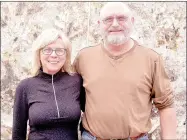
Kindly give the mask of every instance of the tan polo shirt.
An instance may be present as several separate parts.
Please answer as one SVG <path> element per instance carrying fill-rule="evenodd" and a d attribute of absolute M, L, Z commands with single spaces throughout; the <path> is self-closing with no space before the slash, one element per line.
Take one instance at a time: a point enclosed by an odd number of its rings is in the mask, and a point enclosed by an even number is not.
<path fill-rule="evenodd" d="M 119 139 L 136 136 L 142 133 L 148 132 L 151 128 L 151 123 L 150 118 L 152 106 L 152 99 L 157 108 L 161 109 L 173 106 L 173 94 L 169 79 L 164 69 L 163 62 L 160 55 L 151 49 L 135 44 L 133 48 L 119 58 L 114 60 L 105 50 L 101 45 L 82 49 L 74 62 L 77 72 L 82 75 L 84 82 L 83 84 L 86 90 L 86 98 L 85 113 L 83 119 L 83 127 L 95 136 L 104 139 L 109 139 L 114 138 Z"/>

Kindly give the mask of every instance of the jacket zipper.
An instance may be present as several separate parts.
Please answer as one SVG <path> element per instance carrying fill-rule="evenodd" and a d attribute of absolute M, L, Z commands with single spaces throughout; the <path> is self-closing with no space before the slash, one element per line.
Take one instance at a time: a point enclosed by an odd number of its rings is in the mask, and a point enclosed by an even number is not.
<path fill-rule="evenodd" d="M 56 96 L 56 94 L 53 81 L 53 74 L 52 76 L 52 83 L 53 91 L 55 99 L 56 106 L 57 110 L 58 118 L 60 118 L 60 116 L 58 104 Z"/>

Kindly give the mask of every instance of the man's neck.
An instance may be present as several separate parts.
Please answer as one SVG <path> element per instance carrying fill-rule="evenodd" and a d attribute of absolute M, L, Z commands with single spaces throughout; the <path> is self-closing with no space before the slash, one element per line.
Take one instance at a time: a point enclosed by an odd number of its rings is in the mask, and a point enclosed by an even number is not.
<path fill-rule="evenodd" d="M 106 43 L 104 46 L 105 49 L 111 54 L 115 56 L 117 56 L 125 53 L 129 51 L 134 45 L 134 41 L 130 38 L 128 41 L 121 45 L 117 45 L 116 47 L 116 45 L 108 44 Z"/>

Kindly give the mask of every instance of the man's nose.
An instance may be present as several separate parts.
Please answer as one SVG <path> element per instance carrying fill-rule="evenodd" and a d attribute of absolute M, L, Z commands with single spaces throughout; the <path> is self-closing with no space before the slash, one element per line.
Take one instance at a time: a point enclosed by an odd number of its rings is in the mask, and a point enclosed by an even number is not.
<path fill-rule="evenodd" d="M 120 25 L 119 24 L 116 18 L 115 17 L 112 23 L 112 26 L 116 27 Z"/>

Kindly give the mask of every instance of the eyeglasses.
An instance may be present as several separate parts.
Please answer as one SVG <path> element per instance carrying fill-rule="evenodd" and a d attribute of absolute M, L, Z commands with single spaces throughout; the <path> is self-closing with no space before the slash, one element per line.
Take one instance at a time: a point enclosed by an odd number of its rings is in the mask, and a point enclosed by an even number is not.
<path fill-rule="evenodd" d="M 66 53 L 66 49 L 62 48 L 58 48 L 54 49 L 50 48 L 43 48 L 42 51 L 43 54 L 46 55 L 50 55 L 54 52 L 52 51 L 55 51 L 56 55 L 61 56 L 65 54 Z"/>
<path fill-rule="evenodd" d="M 105 18 L 102 20 L 104 24 L 105 24 L 109 26 L 110 24 L 111 26 L 114 20 L 114 18 L 117 20 L 118 24 L 123 24 L 128 21 L 128 17 L 124 16 L 118 16 L 112 17 L 114 16 L 110 16 L 106 18 Z"/>

